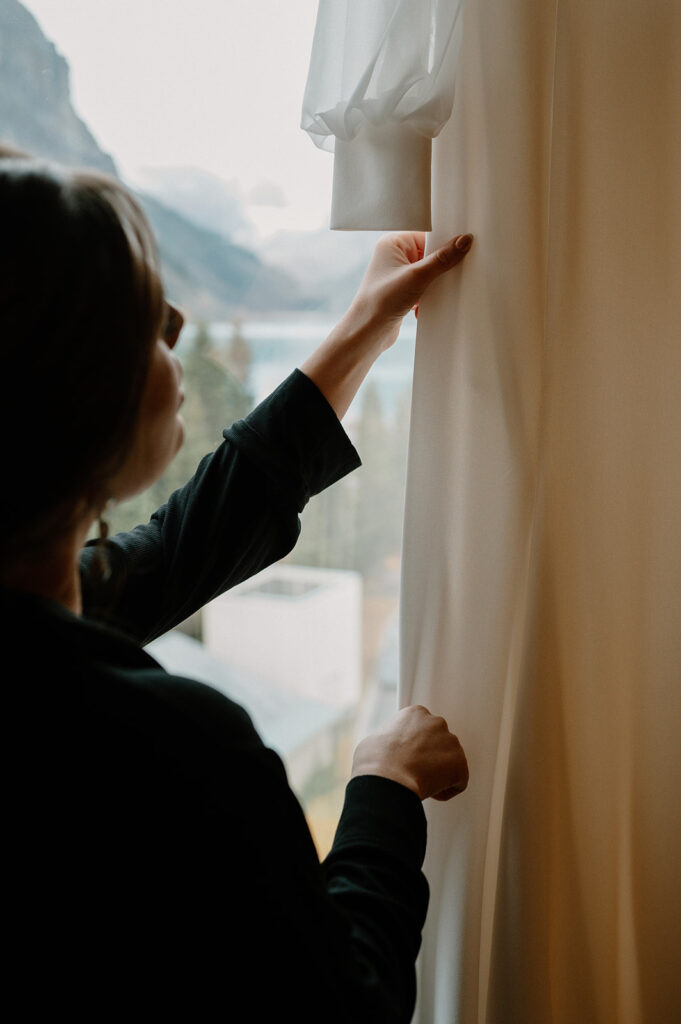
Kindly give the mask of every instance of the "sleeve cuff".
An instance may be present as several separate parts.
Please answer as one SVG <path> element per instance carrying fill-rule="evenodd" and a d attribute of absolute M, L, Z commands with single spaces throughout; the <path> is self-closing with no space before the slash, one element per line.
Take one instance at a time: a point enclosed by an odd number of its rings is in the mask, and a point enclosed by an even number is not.
<path fill-rule="evenodd" d="M 425 857 L 427 834 L 426 816 L 421 802 L 415 793 L 395 781 L 377 776 L 365 775 L 351 779 L 346 788 L 345 801 L 334 840 L 332 852 L 337 852 L 348 846 L 369 844 L 387 848 L 397 854 L 402 861 L 421 869 Z"/>
<path fill-rule="evenodd" d="M 297 368 L 277 389 L 248 415 L 223 432 L 223 436 L 257 464 L 279 491 L 294 492 L 296 506 L 300 513 L 310 498 L 361 465 L 361 461 L 333 409 L 313 382 Z"/>
<path fill-rule="evenodd" d="M 431 230 L 431 160 L 432 140 L 401 124 L 375 125 L 366 122 L 352 141 L 336 138 L 331 219 L 331 229 L 398 230 Z"/>

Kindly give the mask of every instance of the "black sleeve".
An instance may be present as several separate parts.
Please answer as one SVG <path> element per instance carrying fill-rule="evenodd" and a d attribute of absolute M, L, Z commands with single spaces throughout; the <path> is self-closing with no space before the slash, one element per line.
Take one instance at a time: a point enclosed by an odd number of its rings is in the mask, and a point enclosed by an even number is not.
<path fill-rule="evenodd" d="M 389 779 L 365 775 L 350 781 L 332 849 L 321 865 L 302 810 L 289 786 L 280 757 L 263 745 L 244 710 L 201 684 L 175 680 L 163 693 L 179 710 L 178 725 L 159 735 L 164 710 L 154 710 L 156 743 L 169 751 L 167 762 L 177 762 L 177 772 L 163 770 L 172 792 L 166 813 L 163 797 L 156 791 L 152 811 L 145 800 L 138 842 L 150 830 L 150 845 L 163 847 L 153 877 L 145 878 L 146 896 L 158 884 L 164 907 L 168 890 L 173 889 L 173 902 L 154 913 L 153 945 L 160 948 L 164 969 L 208 978 L 204 995 L 210 1003 L 221 990 L 229 991 L 232 1003 L 249 1009 L 236 1019 L 263 1022 L 292 1019 L 304 1024 L 409 1024 L 415 1005 L 415 964 L 428 903 L 428 887 L 421 870 L 426 844 L 426 820 L 420 800 L 410 790 Z M 181 890 L 168 884 L 165 871 L 182 879 Z M 134 782 L 135 800 L 140 802 L 139 782 Z"/>
<path fill-rule="evenodd" d="M 426 839 L 425 814 L 416 795 L 392 780 L 363 775 L 347 785 L 344 808 L 331 852 L 322 864 L 305 856 L 302 847 L 311 842 L 302 811 L 282 778 L 276 787 L 281 793 L 279 828 L 280 843 L 271 849 L 269 871 L 274 883 L 259 884 L 261 895 L 274 912 L 267 921 L 268 941 L 259 940 L 259 949 L 266 949 L 270 961 L 280 960 L 279 987 L 288 994 L 285 1002 L 299 1010 L 294 1019 L 304 1022 L 322 1020 L 328 1024 L 410 1024 L 416 1000 L 415 964 L 428 904 L 428 886 L 421 871 Z M 275 1019 L 266 1000 L 259 1020 Z M 325 1008 L 317 1017 L 313 1009 Z M 276 767 L 270 771 L 274 784 Z"/>
<path fill-rule="evenodd" d="M 347 915 L 356 965 L 355 974 L 360 980 L 368 1010 L 366 1020 L 411 1021 L 416 999 L 415 961 L 419 950 L 429 897 L 427 882 L 421 871 L 426 849 L 426 820 L 421 801 L 410 790 L 391 780 L 373 776 L 362 776 L 350 781 L 346 789 L 345 803 L 331 851 L 322 865 L 328 891 L 337 907 Z"/>
<path fill-rule="evenodd" d="M 71 1020 L 99 1019 L 104 1002 L 111 1019 L 127 1020 L 134 1005 L 137 1019 L 315 1024 L 409 1024 L 414 1007 L 416 958 L 429 895 L 421 869 L 426 839 L 425 812 L 414 793 L 392 781 L 367 775 L 350 781 L 331 853 L 322 864 L 280 758 L 263 744 L 245 710 L 208 686 L 162 672 L 151 657 L 114 638 L 96 650 L 119 652 L 115 664 L 91 662 L 81 679 L 76 664 L 68 686 L 47 685 L 41 720 L 32 694 L 29 734 L 20 733 L 31 756 L 20 759 L 23 782 L 22 810 L 9 849 L 16 925 L 12 952 L 25 969 L 40 968 L 41 984 L 33 994 L 68 1008 Z"/>
<path fill-rule="evenodd" d="M 81 562 L 84 614 L 106 620 L 144 644 L 172 628 L 213 598 L 287 554 L 295 544 L 300 528 L 299 514 L 309 499 L 359 465 L 360 461 L 333 410 L 316 386 L 297 369 L 253 412 L 223 432 L 224 441 L 216 451 L 203 459 L 191 480 L 172 495 L 147 523 L 108 541 L 111 578 L 102 584 L 96 571 L 94 541 L 83 550 Z"/>

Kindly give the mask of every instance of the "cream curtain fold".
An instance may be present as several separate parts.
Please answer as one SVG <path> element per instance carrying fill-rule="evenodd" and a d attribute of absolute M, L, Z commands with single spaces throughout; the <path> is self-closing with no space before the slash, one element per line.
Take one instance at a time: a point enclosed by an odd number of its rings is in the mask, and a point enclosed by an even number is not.
<path fill-rule="evenodd" d="M 452 114 L 432 146 L 432 246 L 469 229 L 476 243 L 460 270 L 436 282 L 420 305 L 414 379 L 401 601 L 401 700 L 422 703 L 447 717 L 462 739 L 472 769 L 469 790 L 451 804 L 427 806 L 430 838 L 426 869 L 433 895 L 419 965 L 418 1024 L 664 1024 L 681 1019 L 681 900 L 678 881 L 681 843 L 681 433 L 681 5 L 675 0 L 466 0 Z M 404 228 L 414 199 L 407 195 L 388 227 Z"/>

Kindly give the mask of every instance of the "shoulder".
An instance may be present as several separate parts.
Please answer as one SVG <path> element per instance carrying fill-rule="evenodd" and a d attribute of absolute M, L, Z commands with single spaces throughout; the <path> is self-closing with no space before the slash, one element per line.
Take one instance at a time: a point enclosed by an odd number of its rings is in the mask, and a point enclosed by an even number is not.
<path fill-rule="evenodd" d="M 207 684 L 188 678 L 170 674 L 142 650 L 135 666 L 106 664 L 92 667 L 85 692 L 78 694 L 79 706 L 71 709 L 77 719 L 82 719 L 89 733 L 108 746 L 115 747 L 124 742 L 128 753 L 128 761 L 136 761 L 139 771 L 167 771 L 188 777 L 215 776 L 222 778 L 236 762 L 246 758 L 266 762 L 269 754 L 255 728 L 248 712 L 240 705 Z"/>
<path fill-rule="evenodd" d="M 5 638 L 17 657 L 17 683 L 7 695 L 5 706 L 14 721 L 17 743 L 29 744 L 40 764 L 51 763 L 57 773 L 89 764 L 91 773 L 112 774 L 111 764 L 123 775 L 166 762 L 178 768 L 183 760 L 191 768 L 216 759 L 261 754 L 265 748 L 246 710 L 220 692 L 194 679 L 171 675 L 135 641 L 124 634 L 45 602 L 16 598 L 9 607 L 5 626 L 12 626 Z"/>

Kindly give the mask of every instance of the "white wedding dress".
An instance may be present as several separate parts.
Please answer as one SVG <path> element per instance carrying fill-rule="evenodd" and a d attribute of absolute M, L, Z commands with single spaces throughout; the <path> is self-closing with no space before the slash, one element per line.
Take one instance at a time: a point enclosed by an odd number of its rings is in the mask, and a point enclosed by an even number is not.
<path fill-rule="evenodd" d="M 464 265 L 437 281 L 420 305 L 415 369 L 401 603 L 401 697 L 445 715 L 467 751 L 472 779 L 467 792 L 448 805 L 430 802 L 426 871 L 433 893 L 419 966 L 418 1024 L 672 1024 L 681 1019 L 681 368 L 681 4 L 676 0 L 397 0 L 375 4 L 322 0 L 303 120 L 309 130 L 338 137 L 333 222 L 339 227 L 430 228 L 432 246 L 467 230 L 476 238 Z"/>

